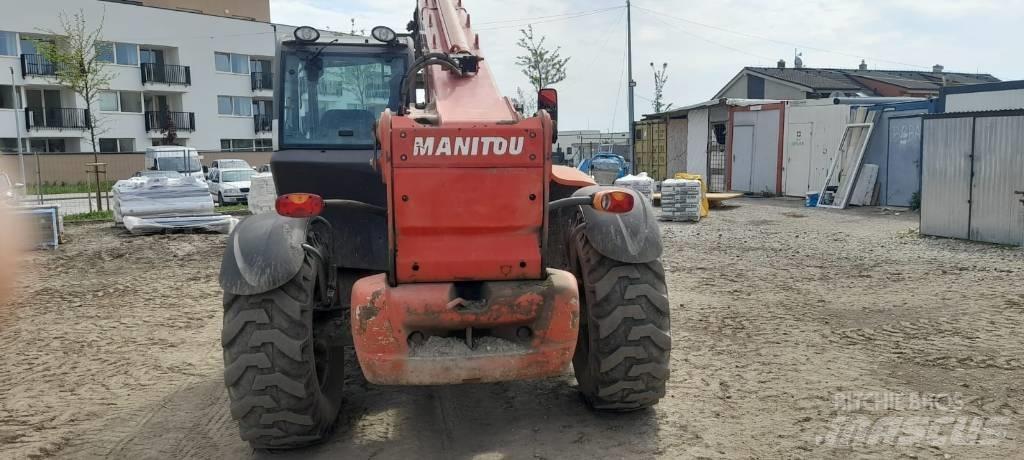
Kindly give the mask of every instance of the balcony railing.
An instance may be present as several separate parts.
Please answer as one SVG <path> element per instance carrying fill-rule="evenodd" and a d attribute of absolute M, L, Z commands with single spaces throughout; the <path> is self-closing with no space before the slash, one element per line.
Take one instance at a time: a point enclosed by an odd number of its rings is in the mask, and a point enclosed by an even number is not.
<path fill-rule="evenodd" d="M 272 116 L 265 114 L 255 114 L 254 117 L 255 132 L 257 133 L 272 132 Z"/>
<path fill-rule="evenodd" d="M 191 79 L 190 68 L 186 66 L 149 63 L 142 63 L 140 66 L 143 84 L 150 83 L 159 83 L 191 86 Z"/>
<path fill-rule="evenodd" d="M 23 77 L 32 75 L 41 76 L 51 76 L 56 75 L 58 71 L 62 69 L 61 65 L 51 62 L 42 55 L 34 54 L 21 54 L 21 60 Z"/>
<path fill-rule="evenodd" d="M 252 91 L 265 90 L 273 90 L 273 76 L 271 72 L 251 72 Z"/>
<path fill-rule="evenodd" d="M 145 127 L 147 131 L 161 131 L 166 129 L 172 122 L 176 131 L 194 131 L 196 126 L 195 121 L 195 116 L 193 112 L 148 111 L 145 114 Z"/>
<path fill-rule="evenodd" d="M 89 111 L 85 109 L 69 108 L 25 108 L 25 123 L 28 130 L 37 129 L 85 129 L 89 127 L 91 122 Z"/>

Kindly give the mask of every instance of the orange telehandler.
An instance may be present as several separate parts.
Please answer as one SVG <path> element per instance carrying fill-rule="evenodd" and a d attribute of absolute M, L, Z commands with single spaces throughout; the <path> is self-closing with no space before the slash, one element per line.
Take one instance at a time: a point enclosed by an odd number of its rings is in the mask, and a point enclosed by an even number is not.
<path fill-rule="evenodd" d="M 322 40 L 317 30 L 304 26 L 279 44 L 275 82 L 279 145 L 270 162 L 277 190 L 276 212 L 246 218 L 229 237 L 219 281 L 225 292 L 222 340 L 232 416 L 238 421 L 242 438 L 257 448 L 290 448 L 314 443 L 327 437 L 341 407 L 345 344 L 352 343 L 367 382 L 385 385 L 429 385 L 545 378 L 564 374 L 572 364 L 582 397 L 597 410 L 628 411 L 651 406 L 664 396 L 669 372 L 669 304 L 662 265 L 660 232 L 650 203 L 630 190 L 600 186 L 575 169 L 551 165 L 552 142 L 556 135 L 557 93 L 547 88 L 539 93 L 537 115 L 523 118 L 499 92 L 461 0 L 419 0 L 407 35 L 379 26 L 371 34 L 375 42 L 359 37 Z"/>

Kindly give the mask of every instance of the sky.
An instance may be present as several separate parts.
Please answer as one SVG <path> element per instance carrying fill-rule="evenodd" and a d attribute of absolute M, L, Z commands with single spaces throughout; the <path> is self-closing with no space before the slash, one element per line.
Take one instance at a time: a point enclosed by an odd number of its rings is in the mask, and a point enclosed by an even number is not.
<path fill-rule="evenodd" d="M 745 66 L 773 66 L 781 57 L 792 67 L 795 48 L 801 52 L 805 67 L 855 68 L 863 59 L 871 69 L 930 70 L 935 63 L 945 66 L 946 71 L 988 73 L 1002 80 L 1024 79 L 1024 62 L 1019 31 L 1024 24 L 1024 0 L 720 0 L 713 2 L 690 0 L 634 0 L 632 6 L 633 64 L 636 120 L 652 110 L 654 79 L 650 63 L 669 64 L 664 100 L 680 107 L 708 100 Z M 588 129 L 606 131 L 627 130 L 626 27 L 626 0 L 462 0 L 481 39 L 481 47 L 501 90 L 511 97 L 518 87 L 529 89 L 528 80 L 513 63 L 521 51 L 515 44 L 522 29 L 529 24 L 553 46 L 560 46 L 563 57 L 570 57 L 566 80 L 554 86 L 559 90 L 560 130 Z M 293 25 L 306 25 L 343 32 L 362 31 L 383 24 L 403 33 L 415 8 L 416 0 L 271 0 L 271 21 Z"/>

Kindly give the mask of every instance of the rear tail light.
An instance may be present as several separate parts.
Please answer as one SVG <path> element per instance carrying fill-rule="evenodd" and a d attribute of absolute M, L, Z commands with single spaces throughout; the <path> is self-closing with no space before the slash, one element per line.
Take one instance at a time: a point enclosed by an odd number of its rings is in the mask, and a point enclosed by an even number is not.
<path fill-rule="evenodd" d="M 276 210 L 279 215 L 289 217 L 311 217 L 320 215 L 324 207 L 324 200 L 319 196 L 314 194 L 302 193 L 295 193 L 291 194 L 286 194 L 278 197 L 275 203 Z"/>
<path fill-rule="evenodd" d="M 593 207 L 606 212 L 617 213 L 625 213 L 631 211 L 634 205 L 634 196 L 628 192 L 615 190 L 617 191 L 606 191 L 595 193 L 593 200 Z"/>

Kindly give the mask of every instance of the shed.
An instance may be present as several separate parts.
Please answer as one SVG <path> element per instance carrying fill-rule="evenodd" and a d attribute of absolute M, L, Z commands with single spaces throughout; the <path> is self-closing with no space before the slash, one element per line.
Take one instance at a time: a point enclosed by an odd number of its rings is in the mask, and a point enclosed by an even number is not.
<path fill-rule="evenodd" d="M 969 112 L 923 115 L 922 177 L 921 192 L 921 220 L 920 229 L 922 234 L 1003 244 L 1024 245 L 1024 149 L 1024 110 L 1007 111 Z"/>
<path fill-rule="evenodd" d="M 811 100 L 789 101 L 786 106 L 784 143 L 782 188 L 784 195 L 802 197 L 809 192 L 817 192 L 822 189 L 836 150 L 841 141 L 850 117 L 850 106 L 835 104 L 832 99 Z"/>
<path fill-rule="evenodd" d="M 956 86 L 943 88 L 940 93 L 937 112 L 962 112 L 1024 109 L 1024 80 L 980 84 L 963 86 Z"/>
<path fill-rule="evenodd" d="M 667 121 L 661 118 L 654 118 L 640 121 L 634 124 L 635 138 L 634 150 L 635 158 L 633 168 L 633 173 L 645 172 L 655 180 L 659 181 L 667 179 L 667 150 L 668 144 L 666 136 L 666 127 Z"/>
<path fill-rule="evenodd" d="M 782 135 L 784 131 L 785 103 L 765 104 L 730 107 L 727 141 L 727 170 L 730 171 L 726 189 L 734 191 L 777 195 L 782 193 L 782 168 L 783 152 Z"/>
<path fill-rule="evenodd" d="M 920 191 L 922 114 L 934 112 L 934 101 L 902 102 L 876 105 L 868 109 L 879 113 L 865 152 L 863 164 L 874 164 L 879 167 L 877 179 L 878 195 L 877 201 L 879 205 L 911 207 L 915 197 Z"/>

